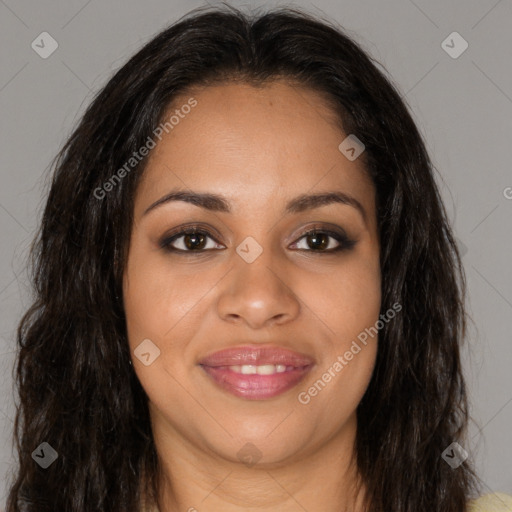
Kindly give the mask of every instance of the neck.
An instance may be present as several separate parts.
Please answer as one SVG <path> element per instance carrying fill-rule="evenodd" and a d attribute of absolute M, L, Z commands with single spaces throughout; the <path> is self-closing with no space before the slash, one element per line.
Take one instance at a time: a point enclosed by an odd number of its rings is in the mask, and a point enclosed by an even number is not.
<path fill-rule="evenodd" d="M 250 467 L 239 461 L 228 460 L 218 455 L 199 448 L 178 432 L 158 422 L 152 426 L 159 462 L 159 494 L 160 512 L 211 512 L 221 510 L 225 512 L 296 512 L 300 510 L 321 510 L 325 512 L 363 512 L 364 486 L 360 484 L 355 459 L 355 444 L 356 422 L 355 415 L 346 425 L 323 445 L 312 447 L 308 451 L 292 456 L 288 460 L 265 465 L 257 464 Z"/>

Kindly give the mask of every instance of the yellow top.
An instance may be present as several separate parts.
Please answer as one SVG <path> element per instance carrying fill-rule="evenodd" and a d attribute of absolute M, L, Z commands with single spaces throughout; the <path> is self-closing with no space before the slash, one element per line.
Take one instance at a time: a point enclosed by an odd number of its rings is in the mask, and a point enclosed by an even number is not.
<path fill-rule="evenodd" d="M 476 500 L 470 502 L 469 512 L 512 512 L 512 496 L 501 493 L 496 493 L 494 494 L 490 494 L 483 496 Z"/>
<path fill-rule="evenodd" d="M 495 493 L 493 494 L 488 494 L 477 499 L 469 502 L 469 512 L 512 512 L 512 496 L 501 493 Z M 156 508 L 147 512 L 158 512 Z"/>

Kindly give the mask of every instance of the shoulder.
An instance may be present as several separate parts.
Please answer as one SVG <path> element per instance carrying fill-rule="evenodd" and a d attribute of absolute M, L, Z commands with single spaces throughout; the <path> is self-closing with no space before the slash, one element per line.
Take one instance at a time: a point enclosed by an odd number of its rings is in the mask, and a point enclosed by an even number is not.
<path fill-rule="evenodd" d="M 512 496 L 501 493 L 496 493 L 483 496 L 475 500 L 472 500 L 469 504 L 468 512 L 512 512 Z"/>

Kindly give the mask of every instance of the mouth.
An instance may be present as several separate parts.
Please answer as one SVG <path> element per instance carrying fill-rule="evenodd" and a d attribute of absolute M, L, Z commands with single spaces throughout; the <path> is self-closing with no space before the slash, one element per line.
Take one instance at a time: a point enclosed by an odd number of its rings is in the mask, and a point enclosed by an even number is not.
<path fill-rule="evenodd" d="M 299 384 L 314 366 L 314 360 L 310 357 L 291 350 L 277 347 L 249 346 L 243 346 L 224 350 L 212 354 L 201 360 L 199 364 L 202 369 L 212 380 L 215 385 L 235 396 L 250 400 L 259 400 L 271 398 L 282 394 Z"/>

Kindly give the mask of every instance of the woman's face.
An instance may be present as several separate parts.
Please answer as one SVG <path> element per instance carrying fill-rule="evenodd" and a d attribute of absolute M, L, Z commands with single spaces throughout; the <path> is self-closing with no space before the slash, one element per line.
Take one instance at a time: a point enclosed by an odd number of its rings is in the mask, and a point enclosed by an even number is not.
<path fill-rule="evenodd" d="M 279 82 L 260 88 L 236 83 L 209 87 L 179 98 L 167 116 L 176 115 L 151 153 L 135 198 L 134 222 L 124 280 L 124 299 L 130 348 L 136 373 L 148 396 L 155 440 L 233 461 L 268 463 L 298 460 L 335 439 L 353 442 L 356 427 L 355 412 L 372 375 L 378 339 L 360 335 L 378 321 L 381 301 L 381 283 L 374 188 L 364 169 L 361 157 L 352 161 L 338 147 L 347 136 L 336 125 L 334 115 L 316 93 Z M 155 203 L 172 192 L 216 196 L 188 201 L 177 199 Z M 321 194 L 339 194 L 335 200 L 306 199 Z M 194 225 L 196 234 L 178 234 Z"/>

